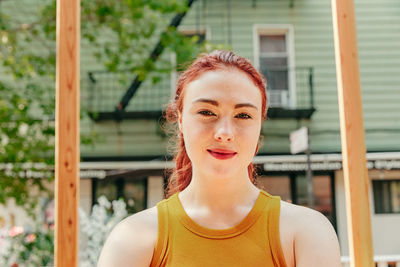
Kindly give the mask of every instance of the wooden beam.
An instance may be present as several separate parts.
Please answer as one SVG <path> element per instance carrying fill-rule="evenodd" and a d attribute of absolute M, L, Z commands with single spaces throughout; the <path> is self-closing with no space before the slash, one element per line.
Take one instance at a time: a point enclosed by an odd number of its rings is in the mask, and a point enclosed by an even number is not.
<path fill-rule="evenodd" d="M 80 0 L 57 0 L 57 53 L 56 76 L 56 132 L 55 155 L 55 174 L 56 178 L 55 185 L 56 212 L 55 229 L 55 266 L 60 267 L 74 267 L 78 266 L 78 231 L 79 227 L 78 220 L 79 186 L 79 169 L 80 153 L 79 146 L 80 142 L 79 133 L 80 93 L 79 89 L 80 77 L 79 59 L 80 27 Z"/>
<path fill-rule="evenodd" d="M 355 16 L 354 7 L 354 0 L 332 0 L 332 8 L 336 66 L 340 119 L 341 138 L 346 201 L 346 208 L 351 266 L 360 267 L 374 266 L 371 228 L 370 207 L 369 205 L 368 188 L 369 183 L 366 162 L 366 150 L 363 120 L 361 90 L 358 57 Z"/>

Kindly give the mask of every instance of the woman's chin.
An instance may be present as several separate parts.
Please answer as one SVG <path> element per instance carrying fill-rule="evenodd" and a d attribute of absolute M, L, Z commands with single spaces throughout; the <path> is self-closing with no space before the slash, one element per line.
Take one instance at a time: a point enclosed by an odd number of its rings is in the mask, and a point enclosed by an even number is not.
<path fill-rule="evenodd" d="M 208 170 L 208 176 L 213 177 L 213 179 L 230 179 L 238 174 L 238 170 L 234 169 L 233 170 L 233 166 L 223 166 L 219 165 L 221 166 L 215 166 L 212 168 Z"/>

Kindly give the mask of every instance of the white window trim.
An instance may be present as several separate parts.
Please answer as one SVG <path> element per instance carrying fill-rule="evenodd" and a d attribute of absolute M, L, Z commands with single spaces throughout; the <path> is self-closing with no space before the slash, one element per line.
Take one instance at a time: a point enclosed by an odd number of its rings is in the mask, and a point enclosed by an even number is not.
<path fill-rule="evenodd" d="M 193 34 L 198 32 L 203 33 L 204 31 L 205 35 L 205 40 L 210 40 L 211 38 L 211 30 L 210 26 L 208 26 L 197 28 L 193 26 L 180 26 L 178 30 L 180 33 L 187 34 Z M 176 90 L 177 82 L 178 77 L 175 68 L 171 71 L 170 80 L 170 97 L 172 101 L 174 100 L 175 90 Z M 171 62 L 172 66 L 176 66 L 176 54 L 173 52 L 171 52 L 170 57 Z"/>
<path fill-rule="evenodd" d="M 293 109 L 296 108 L 297 99 L 296 98 L 296 82 L 295 65 L 294 42 L 294 29 L 293 25 L 289 24 L 253 24 L 253 45 L 254 65 L 259 71 L 260 67 L 259 57 L 260 55 L 260 40 L 259 35 L 286 34 L 286 44 L 288 55 L 288 68 L 292 71 L 289 71 L 289 102 L 290 100 L 289 107 Z"/>
<path fill-rule="evenodd" d="M 210 40 L 211 38 L 211 30 L 210 26 L 204 26 L 197 28 L 194 26 L 188 26 L 182 25 L 184 26 L 179 26 L 178 32 L 185 34 L 194 34 L 198 32 L 202 33 L 203 31 L 205 34 L 205 38 L 206 40 Z"/>

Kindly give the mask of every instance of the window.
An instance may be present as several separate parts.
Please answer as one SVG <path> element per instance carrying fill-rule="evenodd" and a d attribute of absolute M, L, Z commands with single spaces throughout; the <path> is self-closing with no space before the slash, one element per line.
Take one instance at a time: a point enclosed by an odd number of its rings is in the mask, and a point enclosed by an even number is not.
<path fill-rule="evenodd" d="M 292 33 L 293 31 L 290 25 L 278 26 L 274 25 L 268 26 L 259 26 L 255 25 L 255 42 L 255 64 L 267 79 L 267 91 L 269 99 L 269 106 L 271 107 L 294 108 L 296 102 L 295 95 L 295 77 L 293 60 L 294 61 L 292 40 L 293 40 Z"/>
<path fill-rule="evenodd" d="M 376 214 L 391 213 L 400 213 L 400 180 L 373 180 L 373 190 L 374 200 L 375 212 Z"/>
<path fill-rule="evenodd" d="M 147 186 L 146 179 L 135 179 L 119 178 L 117 179 L 112 178 L 108 179 L 93 179 L 93 197 L 94 195 L 93 203 L 97 202 L 97 200 L 101 195 L 105 195 L 109 201 L 116 200 L 122 198 L 127 205 L 127 210 L 129 214 L 135 213 L 145 209 L 147 204 L 146 202 L 147 200 L 146 196 Z"/>
<path fill-rule="evenodd" d="M 297 174 L 293 174 L 282 176 L 259 176 L 257 179 L 257 186 L 270 194 L 280 196 L 282 200 L 291 203 L 304 206 L 308 206 L 307 182 L 306 175 L 299 173 Z M 318 175 L 314 175 L 312 180 L 313 182 L 313 189 L 315 205 L 313 208 L 325 215 L 336 229 L 336 220 L 334 208 L 334 204 L 333 179 L 332 175 L 326 174 L 327 175 L 322 174 Z"/>
<path fill-rule="evenodd" d="M 260 35 L 260 69 L 264 75 L 268 77 L 269 88 L 273 90 L 288 90 L 288 63 L 286 47 L 286 37 L 284 33 L 279 35 Z"/>
<path fill-rule="evenodd" d="M 334 224 L 333 206 L 332 183 L 330 175 L 314 175 L 312 181 L 313 184 L 314 200 L 315 201 L 313 209 L 317 210 L 323 214 Z M 296 180 L 297 204 L 305 206 L 308 206 L 307 177 L 302 175 L 297 175 Z"/>
<path fill-rule="evenodd" d="M 276 195 L 281 197 L 281 199 L 288 202 L 293 203 L 291 192 L 290 176 L 262 176 L 257 178 L 257 186 L 272 195 Z"/>

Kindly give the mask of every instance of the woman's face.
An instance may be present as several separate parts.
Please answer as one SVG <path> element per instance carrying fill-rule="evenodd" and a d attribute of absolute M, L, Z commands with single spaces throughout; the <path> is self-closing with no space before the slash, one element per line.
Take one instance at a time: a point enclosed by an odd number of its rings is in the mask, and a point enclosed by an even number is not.
<path fill-rule="evenodd" d="M 179 126 L 184 138 L 186 151 L 192 163 L 194 173 L 198 171 L 209 176 L 228 177 L 240 174 L 247 174 L 247 168 L 254 157 L 262 123 L 261 116 L 261 93 L 248 76 L 240 70 L 234 69 L 208 71 L 195 80 L 189 83 L 184 89 L 183 110 L 179 117 Z"/>

